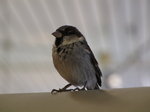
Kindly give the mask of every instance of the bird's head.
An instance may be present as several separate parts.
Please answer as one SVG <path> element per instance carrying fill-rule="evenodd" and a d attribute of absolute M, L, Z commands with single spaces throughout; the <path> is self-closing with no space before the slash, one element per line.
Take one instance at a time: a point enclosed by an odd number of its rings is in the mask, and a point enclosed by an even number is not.
<path fill-rule="evenodd" d="M 72 43 L 84 40 L 84 38 L 82 34 L 76 27 L 67 25 L 66 25 L 59 27 L 56 31 L 51 34 L 56 37 L 55 44 L 56 46 L 63 45 L 72 44 Z"/>

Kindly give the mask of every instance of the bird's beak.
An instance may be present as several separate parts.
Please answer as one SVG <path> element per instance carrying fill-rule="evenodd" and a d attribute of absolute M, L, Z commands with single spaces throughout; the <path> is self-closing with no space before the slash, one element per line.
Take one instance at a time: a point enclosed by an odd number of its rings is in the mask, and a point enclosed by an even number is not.
<path fill-rule="evenodd" d="M 57 38 L 58 38 L 62 37 L 62 33 L 61 33 L 57 31 L 53 32 L 52 35 L 56 37 Z"/>

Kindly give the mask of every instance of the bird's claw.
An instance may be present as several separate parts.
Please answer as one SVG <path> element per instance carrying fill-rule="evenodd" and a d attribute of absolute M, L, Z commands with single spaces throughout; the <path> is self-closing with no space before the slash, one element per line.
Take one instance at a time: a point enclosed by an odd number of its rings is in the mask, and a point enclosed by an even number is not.
<path fill-rule="evenodd" d="M 55 94 L 60 92 L 73 91 L 79 91 L 86 90 L 85 86 L 82 88 L 81 89 L 77 87 L 74 89 L 66 89 L 72 85 L 70 84 L 67 85 L 61 89 L 57 90 L 58 89 L 53 89 L 51 92 L 51 94 Z"/>
<path fill-rule="evenodd" d="M 73 89 L 73 91 L 81 91 L 86 90 L 85 87 L 81 88 L 81 89 L 77 87 L 78 88 Z"/>
<path fill-rule="evenodd" d="M 54 89 L 50 92 L 53 94 L 60 92 L 72 91 L 72 89 L 66 89 L 71 86 L 71 84 L 67 84 L 66 86 L 61 89 L 58 90 Z"/>
<path fill-rule="evenodd" d="M 50 92 L 53 94 L 55 94 L 61 92 L 72 91 L 74 89 L 62 89 L 56 90 L 58 89 L 54 89 Z"/>
<path fill-rule="evenodd" d="M 61 92 L 74 91 L 80 91 L 87 90 L 85 88 L 81 88 L 81 89 L 77 87 L 78 88 L 72 89 L 58 89 L 60 90 L 54 89 L 50 92 L 53 94 L 55 94 Z"/>

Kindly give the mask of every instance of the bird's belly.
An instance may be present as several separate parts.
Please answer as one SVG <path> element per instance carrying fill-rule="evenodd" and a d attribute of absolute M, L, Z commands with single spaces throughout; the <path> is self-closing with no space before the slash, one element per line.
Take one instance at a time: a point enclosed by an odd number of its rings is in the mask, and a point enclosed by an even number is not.
<path fill-rule="evenodd" d="M 75 55 L 67 57 L 66 58 L 65 60 L 61 59 L 58 55 L 56 55 L 54 56 L 53 57 L 54 64 L 56 68 L 60 75 L 70 83 L 73 85 L 79 86 L 83 86 L 86 82 L 90 80 L 95 82 L 96 82 L 95 72 L 89 61 L 90 60 L 86 60 L 86 57 L 78 55 L 79 56 L 73 56 Z"/>
<path fill-rule="evenodd" d="M 58 59 L 59 60 L 55 60 L 54 63 L 55 66 L 60 75 L 66 80 L 73 85 L 75 85 L 79 86 L 84 84 L 86 77 L 86 75 L 78 68 L 80 68 L 83 66 L 79 64 L 81 63 L 77 63 L 79 62 L 77 61 L 73 63 L 68 62 L 72 60 L 63 61 Z"/>

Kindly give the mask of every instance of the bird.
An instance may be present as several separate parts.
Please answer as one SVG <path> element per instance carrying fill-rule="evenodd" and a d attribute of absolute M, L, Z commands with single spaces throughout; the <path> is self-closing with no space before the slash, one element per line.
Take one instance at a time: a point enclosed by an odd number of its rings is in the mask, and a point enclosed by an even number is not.
<path fill-rule="evenodd" d="M 94 55 L 85 38 L 81 32 L 75 27 L 70 25 L 63 25 L 57 29 L 51 34 L 55 37 L 55 41 L 52 49 L 52 53 L 53 63 L 55 67 L 58 72 L 69 84 L 68 84 L 64 87 L 63 88 L 58 90 L 54 89 L 50 92 L 58 92 L 82 90 L 91 90 L 100 89 L 100 88 L 102 84 L 101 77 L 102 77 L 102 73 L 100 69 L 97 61 Z M 71 86 L 73 86 L 72 85 L 76 87 L 75 89 L 66 89 Z M 80 89 L 79 88 L 79 87 L 84 87 Z"/>

